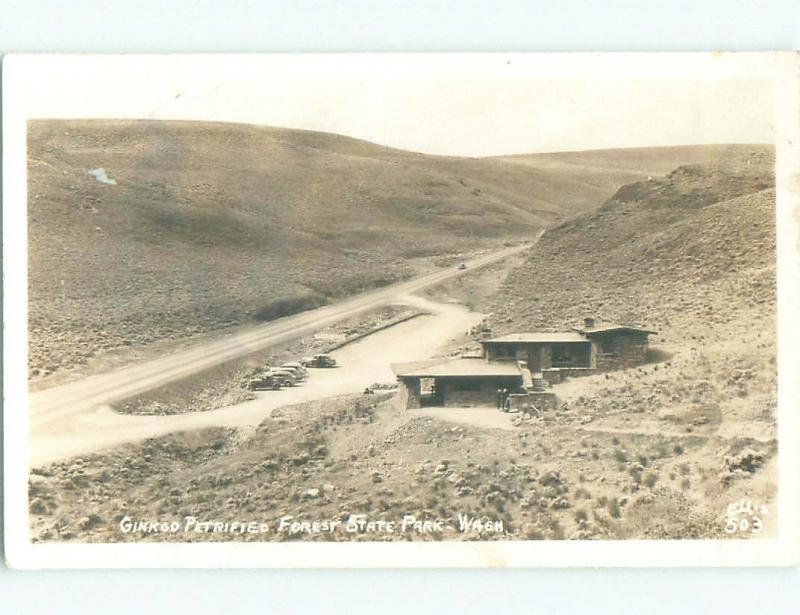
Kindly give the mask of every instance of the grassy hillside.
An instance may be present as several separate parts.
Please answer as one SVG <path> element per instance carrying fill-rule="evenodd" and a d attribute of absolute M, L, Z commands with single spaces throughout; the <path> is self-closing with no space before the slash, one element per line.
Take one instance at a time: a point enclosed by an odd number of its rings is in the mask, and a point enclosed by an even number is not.
<path fill-rule="evenodd" d="M 592 314 L 601 319 L 644 324 L 665 333 L 672 328 L 684 326 L 709 332 L 725 324 L 729 319 L 741 316 L 740 309 L 774 303 L 774 225 L 773 156 L 766 148 L 754 147 L 750 152 L 720 159 L 713 164 L 685 165 L 662 177 L 624 185 L 599 209 L 549 230 L 532 252 L 527 263 L 510 275 L 502 291 L 502 300 L 493 307 L 499 329 L 564 327 Z"/>
<path fill-rule="evenodd" d="M 571 208 L 576 214 L 593 210 L 623 185 L 641 181 L 668 174 L 679 166 L 712 162 L 716 164 L 736 157 L 747 150 L 747 146 L 714 145 L 693 146 L 650 147 L 609 150 L 599 150 L 507 156 L 497 159 L 537 170 L 541 173 L 559 174 L 567 180 L 560 189 L 559 196 L 563 202 L 566 197 L 570 200 Z"/>
<path fill-rule="evenodd" d="M 434 257 L 530 237 L 544 225 L 552 225 L 603 202 L 630 172 L 617 170 L 619 154 L 596 153 L 591 156 L 591 181 L 586 182 L 580 161 L 562 168 L 513 163 L 500 158 L 474 159 L 426 156 L 330 134 L 230 124 L 156 121 L 41 121 L 29 123 L 30 374 L 43 375 L 86 361 L 110 349 L 136 347 L 277 316 L 405 277 L 434 264 Z M 669 148 L 664 156 L 717 157 L 715 148 Z M 656 151 L 636 172 L 656 173 L 665 166 Z M 102 167 L 112 183 L 101 182 L 88 172 Z M 613 161 L 604 172 L 595 168 L 609 155 Z"/>
<path fill-rule="evenodd" d="M 644 325 L 659 332 L 651 341 L 654 362 L 641 368 L 571 380 L 555 387 L 571 417 L 580 418 L 577 428 L 564 419 L 553 432 L 573 441 L 612 434 L 619 474 L 605 486 L 617 485 L 622 494 L 639 493 L 640 506 L 620 514 L 631 534 L 644 537 L 680 536 L 681 519 L 709 518 L 717 532 L 724 524 L 724 511 L 729 503 L 744 496 L 767 505 L 769 527 L 776 528 L 776 418 L 775 227 L 772 153 L 759 147 L 748 152 L 711 164 L 683 165 L 665 177 L 625 185 L 599 209 L 549 231 L 531 252 L 528 262 L 510 275 L 499 294 L 492 319 L 496 332 L 568 327 L 591 315 L 604 320 Z M 681 434 L 698 438 L 692 448 L 683 444 L 641 454 L 661 437 Z M 580 453 L 577 461 L 561 464 L 564 474 L 580 471 Z M 645 490 L 641 476 L 650 470 L 653 479 Z"/>

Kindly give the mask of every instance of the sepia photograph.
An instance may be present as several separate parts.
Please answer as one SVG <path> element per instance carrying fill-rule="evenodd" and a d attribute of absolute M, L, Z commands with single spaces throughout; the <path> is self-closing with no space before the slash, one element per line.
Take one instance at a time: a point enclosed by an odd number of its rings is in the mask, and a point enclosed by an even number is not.
<path fill-rule="evenodd" d="M 4 97 L 5 470 L 7 546 L 25 566 L 70 565 L 425 566 L 778 564 L 797 559 L 796 313 L 797 139 L 798 63 L 796 54 L 525 54 L 190 56 L 19 56 L 6 63 Z"/>

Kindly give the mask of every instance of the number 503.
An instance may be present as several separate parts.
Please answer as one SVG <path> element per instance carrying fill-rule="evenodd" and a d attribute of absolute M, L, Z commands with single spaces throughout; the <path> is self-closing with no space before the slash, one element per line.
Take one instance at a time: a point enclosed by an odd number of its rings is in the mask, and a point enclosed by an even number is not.
<path fill-rule="evenodd" d="M 763 527 L 763 523 L 760 517 L 754 516 L 752 519 L 745 517 L 738 520 L 730 517 L 726 522 L 725 531 L 727 533 L 745 532 L 749 531 L 752 533 L 759 533 Z"/>

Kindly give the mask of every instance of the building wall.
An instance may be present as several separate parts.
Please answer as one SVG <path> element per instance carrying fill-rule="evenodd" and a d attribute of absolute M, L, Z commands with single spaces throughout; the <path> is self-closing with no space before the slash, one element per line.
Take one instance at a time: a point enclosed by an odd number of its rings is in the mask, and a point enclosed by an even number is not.
<path fill-rule="evenodd" d="M 496 406 L 496 387 L 486 385 L 481 387 L 479 391 L 471 391 L 459 390 L 453 383 L 448 383 L 444 385 L 444 405 L 452 407 L 491 406 Z"/>
<path fill-rule="evenodd" d="M 596 354 L 596 366 L 598 370 L 603 371 L 633 367 L 646 363 L 648 346 L 648 335 L 631 332 L 610 332 L 591 336 Z"/>
<path fill-rule="evenodd" d="M 555 343 L 550 346 L 551 352 L 551 356 L 550 367 L 571 368 L 586 368 L 591 366 L 591 353 L 592 345 L 588 340 L 584 343 Z"/>
<path fill-rule="evenodd" d="M 497 388 L 507 388 L 510 393 L 517 392 L 521 385 L 521 378 L 466 378 L 464 379 L 437 379 L 437 387 L 443 387 L 444 395 L 444 406 L 449 407 L 469 407 L 482 406 L 497 407 Z M 469 382 L 470 390 L 465 389 L 465 382 Z"/>
<path fill-rule="evenodd" d="M 398 395 L 400 406 L 401 408 L 410 409 L 421 408 L 420 383 L 420 379 L 416 378 L 402 379 L 398 388 Z"/>
<path fill-rule="evenodd" d="M 603 371 L 631 367 L 642 364 L 647 360 L 648 342 L 648 335 L 632 331 L 610 331 L 602 333 L 591 334 L 590 344 L 572 343 L 546 343 L 490 344 L 486 346 L 486 358 L 490 361 L 524 361 L 532 372 L 536 373 L 556 367 L 593 368 Z M 554 347 L 561 348 L 570 360 L 561 362 L 554 359 Z"/>
<path fill-rule="evenodd" d="M 544 342 L 540 343 L 530 343 L 486 345 L 486 356 L 489 361 L 524 361 L 533 372 L 538 372 L 554 367 L 554 346 L 563 350 L 562 354 L 566 354 L 568 358 L 568 365 L 578 367 L 588 367 L 592 366 L 591 355 L 591 343 L 561 343 Z"/>

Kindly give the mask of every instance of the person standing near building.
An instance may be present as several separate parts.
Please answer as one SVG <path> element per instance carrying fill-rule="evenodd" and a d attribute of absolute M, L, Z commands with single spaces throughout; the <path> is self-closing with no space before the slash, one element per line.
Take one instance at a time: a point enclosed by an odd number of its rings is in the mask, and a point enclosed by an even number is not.
<path fill-rule="evenodd" d="M 497 389 L 496 398 L 496 405 L 498 410 L 502 410 L 503 406 L 503 390 L 500 388 Z"/>

